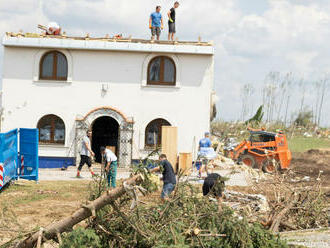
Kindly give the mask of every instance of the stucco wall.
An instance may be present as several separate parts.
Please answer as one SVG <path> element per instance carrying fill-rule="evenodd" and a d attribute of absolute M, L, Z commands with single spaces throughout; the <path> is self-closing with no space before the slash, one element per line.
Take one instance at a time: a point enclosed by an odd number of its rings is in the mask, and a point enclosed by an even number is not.
<path fill-rule="evenodd" d="M 3 68 L 3 101 L 4 113 L 2 127 L 2 131 L 7 131 L 13 128 L 22 127 L 36 127 L 38 120 L 46 114 L 55 114 L 62 118 L 66 127 L 66 138 L 64 146 L 40 146 L 40 156 L 70 156 L 74 155 L 73 144 L 75 136 L 75 118 L 84 116 L 90 111 L 101 106 L 108 106 L 119 110 L 127 116 L 134 118 L 134 158 L 138 158 L 140 150 L 144 148 L 144 134 L 146 125 L 155 118 L 163 118 L 178 128 L 179 135 L 178 142 L 178 152 L 188 152 L 192 150 L 194 135 L 198 140 L 205 130 L 209 130 L 210 108 L 210 96 L 213 85 L 213 55 L 168 54 L 176 63 L 178 83 L 176 87 L 145 86 L 147 63 L 158 54 L 146 53 L 84 50 L 60 50 L 67 56 L 69 64 L 68 82 L 38 81 L 39 65 L 39 59 L 47 49 L 9 47 L 5 47 Z M 102 91 L 102 86 L 108 88 L 107 92 Z"/>

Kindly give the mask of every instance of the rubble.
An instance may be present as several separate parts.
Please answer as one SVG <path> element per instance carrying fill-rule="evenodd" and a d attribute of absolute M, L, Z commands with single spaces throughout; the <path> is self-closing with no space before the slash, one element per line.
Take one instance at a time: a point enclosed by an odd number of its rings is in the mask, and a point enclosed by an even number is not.
<path fill-rule="evenodd" d="M 269 211 L 271 211 L 270 210 L 267 199 L 264 195 L 258 194 L 246 194 L 238 192 L 232 191 L 225 191 L 224 194 L 224 198 L 229 201 L 227 202 L 223 202 L 226 206 L 226 203 L 237 203 L 235 205 L 231 204 L 230 204 L 231 206 L 234 210 L 242 208 L 244 206 L 249 206 L 250 210 L 254 212 L 265 213 Z"/>

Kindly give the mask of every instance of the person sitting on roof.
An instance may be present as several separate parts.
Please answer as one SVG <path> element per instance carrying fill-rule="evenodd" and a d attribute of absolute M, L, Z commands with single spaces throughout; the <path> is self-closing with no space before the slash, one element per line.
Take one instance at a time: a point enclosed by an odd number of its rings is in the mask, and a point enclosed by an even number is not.
<path fill-rule="evenodd" d="M 46 33 L 48 35 L 60 35 L 61 33 L 61 29 L 59 25 L 55 22 L 50 22 L 49 24 L 48 22 Z"/>

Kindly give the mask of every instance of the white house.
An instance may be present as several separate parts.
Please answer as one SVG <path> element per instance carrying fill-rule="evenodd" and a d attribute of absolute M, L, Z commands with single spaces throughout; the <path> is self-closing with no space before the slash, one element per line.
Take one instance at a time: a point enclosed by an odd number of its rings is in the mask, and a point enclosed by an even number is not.
<path fill-rule="evenodd" d="M 3 39 L 4 53 L 2 85 L 2 105 L 1 128 L 2 132 L 21 127 L 39 128 L 39 143 L 40 167 L 55 167 L 73 164 L 78 158 L 81 140 L 87 129 L 92 129 L 92 148 L 97 155 L 101 145 L 114 146 L 121 166 L 127 166 L 133 159 L 138 159 L 161 142 L 161 125 L 178 126 L 178 152 L 190 152 L 198 139 L 209 129 L 212 101 L 214 66 L 214 49 L 212 44 L 204 42 L 154 42 L 134 39 L 120 40 L 101 38 L 54 36 L 30 35 L 7 33 Z"/>

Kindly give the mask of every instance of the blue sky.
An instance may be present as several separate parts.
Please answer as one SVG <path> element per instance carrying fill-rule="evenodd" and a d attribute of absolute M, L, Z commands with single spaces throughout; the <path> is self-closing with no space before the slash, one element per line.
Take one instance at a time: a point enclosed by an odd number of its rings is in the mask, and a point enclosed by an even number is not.
<path fill-rule="evenodd" d="M 261 90 L 265 84 L 265 76 L 272 71 L 277 71 L 284 75 L 292 71 L 295 81 L 303 77 L 308 89 L 306 94 L 305 107 L 309 109 L 313 108 L 317 96 L 315 92 L 314 82 L 327 77 L 330 67 L 330 1 L 323 0 L 181 0 L 181 5 L 177 12 L 177 34 L 180 40 L 196 40 L 199 35 L 204 40 L 214 40 L 216 52 L 215 59 L 215 87 L 218 97 L 218 116 L 225 120 L 237 120 L 241 114 L 241 89 L 244 84 L 252 84 L 255 90 L 253 97 L 249 102 L 249 116 L 262 103 L 262 94 Z M 121 33 L 125 36 L 131 35 L 140 38 L 149 38 L 148 21 L 149 14 L 154 10 L 155 5 L 161 4 L 163 15 L 171 6 L 174 1 L 162 0 L 92 0 L 63 0 L 59 1 L 51 0 L 0 0 L 0 33 L 1 37 L 6 31 L 16 32 L 21 29 L 25 32 L 36 32 L 38 23 L 45 24 L 49 21 L 57 21 L 69 35 L 84 35 L 89 32 L 92 36 Z M 292 119 L 300 107 L 300 92 L 297 86 L 293 91 L 293 99 L 289 109 Z M 321 124 L 330 126 L 330 96 L 328 91 L 325 99 Z M 166 31 L 161 38 L 166 39 Z M 0 50 L 0 59 L 2 59 L 2 50 Z"/>

